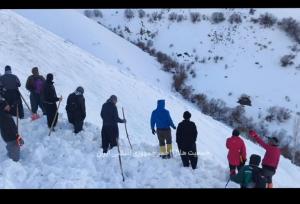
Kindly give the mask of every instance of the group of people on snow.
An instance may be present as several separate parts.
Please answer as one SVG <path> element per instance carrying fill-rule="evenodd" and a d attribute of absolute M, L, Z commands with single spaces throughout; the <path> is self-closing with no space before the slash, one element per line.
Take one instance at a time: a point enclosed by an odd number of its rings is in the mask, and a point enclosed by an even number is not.
<path fill-rule="evenodd" d="M 261 157 L 255 154 L 251 155 L 250 158 L 249 165 L 244 166 L 247 160 L 246 151 L 246 147 L 244 141 L 239 137 L 240 133 L 238 129 L 234 129 L 231 137 L 227 139 L 226 144 L 227 149 L 228 147 L 228 159 L 230 171 L 230 180 L 240 184 L 242 188 L 273 188 L 272 178 L 275 174 L 279 163 L 280 157 L 281 152 L 279 146 L 279 142 L 276 137 L 272 137 L 268 138 L 268 142 L 263 141 L 259 135 L 255 131 L 251 130 L 249 132 L 250 137 L 254 139 L 258 144 L 266 150 L 264 157 L 262 161 L 262 168 L 259 167 L 261 161 Z"/>
<path fill-rule="evenodd" d="M 231 137 L 227 139 L 226 146 L 228 149 L 228 158 L 230 173 L 229 179 L 240 184 L 242 188 L 249 188 L 272 187 L 272 178 L 276 171 L 279 162 L 280 154 L 280 150 L 278 146 L 278 139 L 274 137 L 270 138 L 268 143 L 264 142 L 255 131 L 249 131 L 249 135 L 261 145 L 267 151 L 262 162 L 262 168 L 259 168 L 261 157 L 255 154 L 251 155 L 249 165 L 245 165 L 247 160 L 246 147 L 244 141 L 239 137 L 240 133 L 238 129 L 234 129 Z M 171 127 L 176 131 L 176 141 L 181 158 L 184 167 L 191 167 L 196 170 L 198 158 L 197 154 L 196 141 L 198 132 L 195 123 L 190 120 L 192 115 L 187 110 L 183 114 L 183 120 L 178 124 L 177 129 L 174 124 L 169 111 L 165 108 L 165 100 L 158 100 L 156 109 L 152 111 L 150 122 L 152 133 L 157 135 L 160 151 L 160 157 L 163 159 L 169 159 L 173 157 L 172 150 L 172 142 Z M 18 133 L 18 128 L 12 116 L 22 119 L 24 118 L 24 111 L 22 103 L 22 95 L 18 89 L 21 85 L 20 81 L 16 75 L 12 74 L 11 66 L 6 65 L 4 75 L 0 76 L 0 126 L 2 138 L 6 142 L 7 156 L 17 162 L 20 158 L 20 146 L 25 143 Z M 58 117 L 58 112 L 57 101 L 61 102 L 63 98 L 57 96 L 53 81 L 54 79 L 53 74 L 47 74 L 46 79 L 40 74 L 38 68 L 34 67 L 31 74 L 28 78 L 26 84 L 26 89 L 30 92 L 31 118 L 33 121 L 40 117 L 37 113 L 38 107 L 47 118 L 47 126 L 54 132 Z M 117 103 L 117 96 L 113 95 L 103 104 L 100 115 L 103 121 L 101 133 L 103 154 L 109 150 L 118 145 L 119 132 L 118 127 L 118 123 L 126 123 L 126 119 L 122 119 L 118 116 Z M 78 133 L 83 130 L 83 124 L 86 117 L 85 99 L 83 95 L 85 90 L 80 85 L 75 91 L 68 96 L 67 100 L 66 109 L 68 120 L 74 127 L 74 133 Z"/>

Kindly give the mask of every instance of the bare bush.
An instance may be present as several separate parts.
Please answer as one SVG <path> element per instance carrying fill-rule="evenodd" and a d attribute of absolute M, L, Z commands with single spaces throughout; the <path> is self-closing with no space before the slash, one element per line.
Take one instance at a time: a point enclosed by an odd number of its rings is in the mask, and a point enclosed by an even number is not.
<path fill-rule="evenodd" d="M 291 117 L 291 111 L 288 109 L 283 107 L 273 106 L 269 108 L 268 108 L 267 112 L 268 114 L 265 119 L 267 120 L 265 121 L 271 122 L 276 120 L 277 121 L 280 123 L 282 123 L 290 119 Z"/>
<path fill-rule="evenodd" d="M 286 67 L 294 64 L 294 62 L 292 61 L 295 57 L 295 55 L 290 54 L 288 55 L 284 55 L 280 60 L 281 65 L 282 67 Z"/>
<path fill-rule="evenodd" d="M 198 12 L 191 12 L 190 14 L 190 18 L 192 23 L 196 23 L 201 21 L 201 14 Z"/>
<path fill-rule="evenodd" d="M 224 14 L 221 12 L 214 12 L 211 17 L 212 22 L 216 24 L 219 23 L 223 22 L 225 19 Z"/>
<path fill-rule="evenodd" d="M 168 17 L 169 21 L 174 22 L 177 20 L 177 14 L 175 12 L 171 12 L 173 13 L 170 13 Z"/>
<path fill-rule="evenodd" d="M 285 18 L 281 20 L 278 24 L 281 29 L 283 30 L 291 37 L 296 41 L 299 43 L 300 43 L 300 26 L 299 22 L 298 22 L 294 19 L 290 17 L 291 18 Z"/>
<path fill-rule="evenodd" d="M 277 22 L 277 18 L 273 15 L 269 13 L 264 13 L 266 14 L 261 14 L 259 18 L 258 19 L 258 20 L 260 24 L 261 25 L 265 27 L 271 27 Z"/>
<path fill-rule="evenodd" d="M 143 9 L 139 9 L 138 12 L 139 18 L 142 18 L 140 19 L 144 18 L 146 14 L 144 10 Z"/>
<path fill-rule="evenodd" d="M 93 12 L 94 12 L 94 16 L 97 17 L 102 18 L 103 16 L 102 12 L 100 10 L 94 9 Z"/>
<path fill-rule="evenodd" d="M 91 18 L 93 14 L 92 10 L 86 10 L 85 9 L 84 14 L 86 17 Z"/>
<path fill-rule="evenodd" d="M 183 88 L 181 87 L 185 84 L 184 83 L 188 76 L 187 75 L 184 69 L 181 70 L 181 71 L 173 75 L 173 82 L 172 87 L 178 92 Z"/>
<path fill-rule="evenodd" d="M 178 14 L 180 15 L 177 15 L 177 22 L 182 22 L 184 20 L 184 16 L 182 14 Z"/>
<path fill-rule="evenodd" d="M 232 24 L 234 23 L 238 24 L 242 22 L 242 19 L 240 15 L 236 13 L 234 13 L 229 17 L 228 21 Z"/>
<path fill-rule="evenodd" d="M 237 102 L 242 105 L 246 105 L 251 106 L 251 100 L 250 96 L 246 95 L 247 94 L 242 94 L 239 98 Z"/>
<path fill-rule="evenodd" d="M 130 20 L 134 18 L 134 14 L 133 10 L 129 9 L 127 9 L 124 11 L 124 15 L 126 19 Z"/>

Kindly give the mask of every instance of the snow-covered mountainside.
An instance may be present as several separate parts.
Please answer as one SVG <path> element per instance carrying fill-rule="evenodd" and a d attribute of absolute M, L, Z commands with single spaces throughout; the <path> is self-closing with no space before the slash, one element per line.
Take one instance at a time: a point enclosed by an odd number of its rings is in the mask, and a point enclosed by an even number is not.
<path fill-rule="evenodd" d="M 249 9 L 146 9 L 142 10 L 136 9 L 131 9 L 132 13 L 128 12 L 126 18 L 124 9 L 104 9 L 96 11 L 90 10 L 86 15 L 132 42 L 143 42 L 151 48 L 167 54 L 177 61 L 189 68 L 186 85 L 191 85 L 195 93 L 201 93 L 206 94 L 208 98 L 222 99 L 230 108 L 240 105 L 236 102 L 243 93 L 251 97 L 252 106 L 245 106 L 246 115 L 253 118 L 255 122 L 260 123 L 269 130 L 269 134 L 281 131 L 286 131 L 282 143 L 289 143 L 293 135 L 293 124 L 294 118 L 299 112 L 300 98 L 296 91 L 300 76 L 299 72 L 300 68 L 299 44 L 290 38 L 276 23 L 268 29 L 257 23 L 253 23 L 251 19 L 256 19 L 267 12 L 275 16 L 278 22 L 285 18 L 291 17 L 298 21 L 300 20 L 299 9 L 257 9 L 253 14 L 249 14 Z M 292 111 L 290 120 L 279 123 L 275 120 L 269 123 L 264 119 L 269 115 L 267 109 L 273 106 L 284 107 Z M 281 67 L 280 59 L 285 55 L 295 55 L 292 66 Z M 225 20 L 219 23 L 211 23 L 211 17 L 214 12 L 223 12 Z M 228 20 L 232 14 L 240 15 L 242 22 L 231 24 Z M 191 22 L 191 16 L 194 12 L 194 16 L 199 15 L 199 21 Z M 169 20 L 173 15 L 174 20 Z"/>
<path fill-rule="evenodd" d="M 224 125 L 203 114 L 191 104 L 170 91 L 170 77 L 160 70 L 157 62 L 148 55 L 113 33 L 102 28 L 97 23 L 90 21 L 87 25 L 92 29 L 97 29 L 102 35 L 98 42 L 104 44 L 103 57 L 91 53 L 75 43 L 71 43 L 64 36 L 49 29 L 52 33 L 44 28 L 39 26 L 10 10 L 0 10 L 0 44 L 0 66 L 11 65 L 14 73 L 18 75 L 23 85 L 21 91 L 28 101 L 28 94 L 24 87 L 24 83 L 33 66 L 38 66 L 42 74 L 53 73 L 57 92 L 64 97 L 60 111 L 60 115 L 57 130 L 48 138 L 48 130 L 44 117 L 34 122 L 30 121 L 28 111 L 24 120 L 21 120 L 20 131 L 25 141 L 25 145 L 21 151 L 21 161 L 17 163 L 13 162 L 6 157 L 5 148 L 0 148 L 0 188 L 134 188 L 138 187 L 147 188 L 167 187 L 178 188 L 224 188 L 228 174 L 227 153 L 225 146 L 225 139 L 231 135 L 231 128 Z M 182 167 L 180 158 L 176 153 L 174 159 L 162 160 L 158 157 L 158 142 L 156 137 L 151 134 L 149 119 L 151 112 L 156 106 L 156 99 L 166 99 L 166 104 L 176 124 L 182 120 L 182 113 L 187 110 L 191 112 L 198 129 L 197 147 L 199 156 L 198 167 L 195 171 Z M 111 94 L 116 94 L 118 98 L 118 108 L 124 107 L 127 115 L 128 129 L 133 147 L 133 153 L 122 155 L 122 161 L 126 182 L 122 182 L 116 149 L 106 156 L 101 153 L 100 147 L 101 143 L 100 136 L 101 120 L 99 114 L 101 106 Z M 87 110 L 87 117 L 83 132 L 77 135 L 72 134 L 72 129 L 66 120 L 66 115 L 64 110 L 66 98 L 79 84 L 85 88 L 85 94 Z M 274 187 L 299 187 L 300 168 L 281 156 L 279 167 L 274 178 Z M 79 22 L 89 20 L 77 11 L 67 10 L 54 11 L 53 17 L 57 16 L 60 11 L 62 18 L 50 22 L 54 25 L 60 22 L 67 27 L 75 19 Z M 130 70 L 120 64 L 115 64 L 107 58 L 111 55 L 116 59 L 128 60 L 126 63 L 142 60 L 143 69 L 134 68 L 130 66 Z M 125 134 L 124 127 L 120 124 L 120 148 L 122 153 L 131 153 Z M 263 156 L 264 150 L 246 139 L 248 157 L 255 152 Z M 69 33 L 91 33 L 86 26 L 77 24 L 77 28 Z M 173 139 L 174 153 L 178 152 Z M 229 187 L 239 187 L 231 182 Z M 5 147 L 4 143 L 1 139 L 0 146 Z M 121 47 L 123 52 L 117 52 Z"/>

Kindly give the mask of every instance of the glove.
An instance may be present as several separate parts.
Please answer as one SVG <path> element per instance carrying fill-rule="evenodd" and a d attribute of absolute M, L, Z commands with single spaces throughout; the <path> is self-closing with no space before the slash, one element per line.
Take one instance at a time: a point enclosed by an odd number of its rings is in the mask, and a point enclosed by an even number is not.
<path fill-rule="evenodd" d="M 155 129 L 152 129 L 152 134 L 155 135 L 156 133 Z"/>
<path fill-rule="evenodd" d="M 251 130 L 250 129 L 249 134 L 251 137 L 257 137 L 257 133 L 255 131 Z"/>
<path fill-rule="evenodd" d="M 176 130 L 176 126 L 171 127 L 175 130 Z"/>
<path fill-rule="evenodd" d="M 24 140 L 20 137 L 22 136 L 17 135 L 17 144 L 21 147 L 23 144 L 24 146 Z"/>
<path fill-rule="evenodd" d="M 127 122 L 126 119 L 123 119 L 122 122 L 125 123 Z"/>
<path fill-rule="evenodd" d="M 244 166 L 247 160 L 246 158 L 245 160 L 241 161 L 241 165 Z"/>

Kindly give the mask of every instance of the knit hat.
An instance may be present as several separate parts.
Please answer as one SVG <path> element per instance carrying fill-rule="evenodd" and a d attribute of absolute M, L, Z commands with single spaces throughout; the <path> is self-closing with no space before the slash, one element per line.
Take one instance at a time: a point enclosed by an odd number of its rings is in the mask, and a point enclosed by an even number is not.
<path fill-rule="evenodd" d="M 240 134 L 239 130 L 238 129 L 234 129 L 232 133 L 233 136 L 239 136 Z"/>
<path fill-rule="evenodd" d="M 187 111 L 185 111 L 183 115 L 183 117 L 186 121 L 187 120 L 191 118 L 191 113 Z"/>

